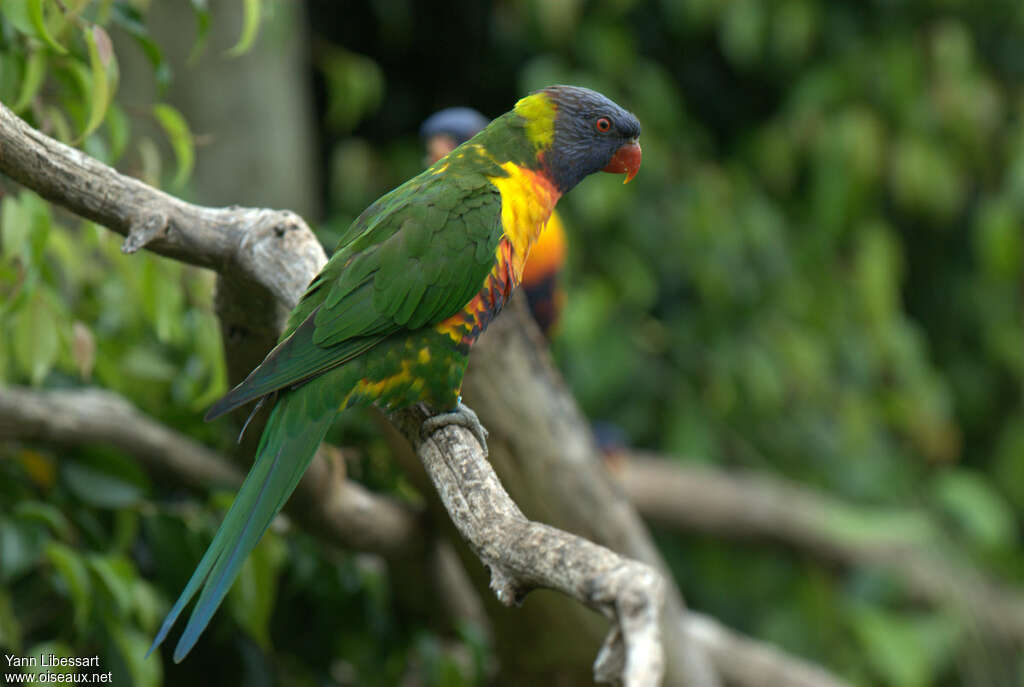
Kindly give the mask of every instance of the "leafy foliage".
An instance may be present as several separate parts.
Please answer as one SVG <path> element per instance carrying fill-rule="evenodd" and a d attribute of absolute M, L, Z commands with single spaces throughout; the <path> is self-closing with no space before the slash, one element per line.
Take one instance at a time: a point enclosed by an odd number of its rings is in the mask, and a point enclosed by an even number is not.
<path fill-rule="evenodd" d="M 1015 3 L 700 0 L 476 3 L 464 0 L 437 11 L 424 3 L 309 3 L 310 56 L 319 90 L 319 130 L 325 140 L 323 241 L 329 246 L 363 207 L 421 167 L 417 123 L 434 108 L 463 103 L 497 115 L 524 92 L 556 81 L 592 86 L 633 109 L 643 124 L 644 168 L 627 188 L 611 177 L 587 180 L 559 205 L 572 234 L 568 308 L 553 346 L 577 398 L 592 418 L 618 423 L 634 445 L 720 466 L 743 466 L 773 472 L 860 503 L 909 509 L 906 520 L 836 517 L 836 532 L 922 542 L 1020 586 L 1024 571 L 1019 545 L 1024 499 L 1024 309 L 1024 105 L 1019 88 L 1024 17 Z M 137 685 L 188 683 L 265 684 L 273 674 L 284 684 L 396 684 L 413 676 L 428 685 L 484 684 L 487 648 L 468 631 L 454 642 L 400 611 L 389 571 L 370 559 L 328 551 L 303 534 L 274 529 L 255 553 L 196 653 L 181 667 L 142 658 L 156 624 L 189 575 L 227 502 L 220 494 L 199 505 L 150 480 L 129 456 L 101 447 L 0 446 L 0 647 L 19 654 L 99 655 L 120 680 Z M 228 451 L 225 429 L 201 424 L 201 412 L 226 386 L 209 274 L 143 253 L 125 259 L 109 232 L 59 212 L 32 193 L 0 181 L 0 382 L 60 388 L 96 384 L 118 391 L 170 426 Z M 903 686 L 969 684 L 1014 685 L 1012 653 L 977 636 L 970 608 L 921 608 L 912 589 L 873 569 L 841 571 L 790 552 L 662 532 L 657 536 L 691 604 L 749 633 L 821 662 L 859 684 Z M 186 197 L 198 150 L 187 119 L 166 100 L 174 77 L 168 47 L 154 40 L 142 1 L 4 0 L 0 5 L 0 99 L 41 131 Z M 204 0 L 192 0 L 196 34 L 185 38 L 186 70 L 204 50 L 237 61 L 277 25 L 272 2 L 241 0 L 238 32 L 227 45 L 209 46 L 211 14 Z M 362 449 L 361 479 L 405 496 L 413 493 L 360 416 L 349 416 L 336 435 Z M 156 103 L 119 101 L 121 40 L 135 42 L 152 71 Z"/>

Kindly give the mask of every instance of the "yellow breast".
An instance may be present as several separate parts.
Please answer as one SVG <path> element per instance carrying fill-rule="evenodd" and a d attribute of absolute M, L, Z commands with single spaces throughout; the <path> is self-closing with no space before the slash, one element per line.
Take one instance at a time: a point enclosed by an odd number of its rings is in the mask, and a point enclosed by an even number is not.
<path fill-rule="evenodd" d="M 532 246 L 545 226 L 560 195 L 556 188 L 540 173 L 507 162 L 501 166 L 509 175 L 503 177 L 493 176 L 488 178 L 500 192 L 502 203 L 501 218 L 505 234 L 513 247 L 512 264 L 516 285 L 520 282 L 527 257 Z"/>

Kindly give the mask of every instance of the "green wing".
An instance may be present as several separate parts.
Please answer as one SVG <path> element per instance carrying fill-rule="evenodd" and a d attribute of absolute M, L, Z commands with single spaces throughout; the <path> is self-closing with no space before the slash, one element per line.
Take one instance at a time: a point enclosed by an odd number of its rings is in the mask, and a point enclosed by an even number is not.
<path fill-rule="evenodd" d="M 459 311 L 480 289 L 493 266 L 495 253 L 502 234 L 500 194 L 480 170 L 451 170 L 436 174 L 433 167 L 380 199 L 359 216 L 346 233 L 347 245 L 341 246 L 313 282 L 290 317 L 284 339 L 245 380 L 211 407 L 207 420 L 282 388 L 298 384 L 357 357 L 397 331 L 417 329 L 443 320 Z"/>
<path fill-rule="evenodd" d="M 500 222 L 500 194 L 481 174 L 467 180 L 464 175 L 437 177 L 390 200 L 394 209 L 368 222 L 368 226 L 332 260 L 311 287 L 308 295 L 319 299 L 313 339 L 317 345 L 328 346 L 361 336 L 419 328 L 453 315 L 477 293 L 493 265 L 494 255 L 502 233 Z"/>

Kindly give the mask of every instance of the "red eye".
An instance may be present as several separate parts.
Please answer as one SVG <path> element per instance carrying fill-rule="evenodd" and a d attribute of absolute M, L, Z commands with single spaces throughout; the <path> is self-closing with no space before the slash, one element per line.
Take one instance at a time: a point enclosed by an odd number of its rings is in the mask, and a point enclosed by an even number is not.
<path fill-rule="evenodd" d="M 611 128 L 611 124 L 610 120 L 606 117 L 602 117 L 597 119 L 595 124 L 598 131 L 604 133 L 608 132 Z"/>

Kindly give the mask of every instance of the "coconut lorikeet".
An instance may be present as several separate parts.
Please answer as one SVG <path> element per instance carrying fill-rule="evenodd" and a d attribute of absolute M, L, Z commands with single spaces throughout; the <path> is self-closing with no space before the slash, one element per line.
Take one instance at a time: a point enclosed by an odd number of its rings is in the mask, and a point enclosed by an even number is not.
<path fill-rule="evenodd" d="M 212 419 L 252 401 L 270 399 L 275 403 L 260 442 L 254 464 L 213 540 L 155 638 L 150 653 L 164 640 L 186 605 L 198 592 L 199 598 L 173 654 L 177 663 L 191 650 L 225 596 L 245 560 L 297 484 L 335 416 L 346 407 L 374 404 L 389 410 L 424 401 L 434 409 L 449 410 L 423 424 L 425 432 L 450 422 L 471 426 L 485 447 L 483 429 L 459 396 L 470 347 L 499 310 L 521 278 L 526 257 L 559 198 L 589 174 L 602 170 L 634 177 L 640 165 L 639 122 L 630 113 L 598 93 L 578 87 L 552 86 L 523 98 L 474 137 L 417 176 L 377 200 L 353 222 L 336 251 L 291 314 L 280 342 L 247 378 L 211 407 L 206 419 Z"/>
<path fill-rule="evenodd" d="M 565 264 L 568 247 L 567 235 L 559 213 L 555 209 L 531 250 L 523 271 L 521 286 L 524 290 L 531 313 L 545 335 L 550 337 L 559 319 L 567 298 L 562 282 L 562 271 Z M 421 126 L 420 133 L 426 147 L 426 161 L 429 166 L 487 126 L 487 119 L 476 110 L 466 107 L 451 107 L 436 112 L 426 119 Z"/>

